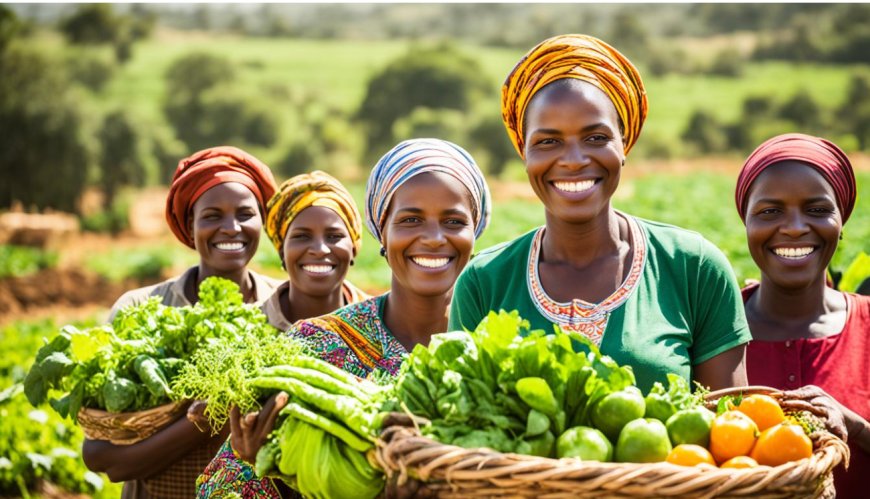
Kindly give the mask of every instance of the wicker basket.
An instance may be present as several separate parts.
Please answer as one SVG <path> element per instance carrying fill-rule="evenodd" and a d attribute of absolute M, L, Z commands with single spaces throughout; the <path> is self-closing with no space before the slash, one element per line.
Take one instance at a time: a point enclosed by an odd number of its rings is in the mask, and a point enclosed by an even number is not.
<path fill-rule="evenodd" d="M 117 445 L 130 445 L 145 439 L 163 427 L 179 418 L 187 411 L 190 401 L 180 401 L 166 404 L 142 411 L 118 413 L 113 413 L 98 409 L 82 408 L 77 415 L 77 419 L 86 437 L 93 440 L 105 440 Z"/>
<path fill-rule="evenodd" d="M 585 497 L 756 497 L 773 498 L 796 497 L 834 497 L 832 469 L 842 462 L 848 462 L 849 450 L 844 442 L 826 431 L 815 432 L 810 437 L 815 447 L 812 457 L 774 467 L 762 466 L 746 469 L 722 469 L 711 467 L 685 467 L 663 462 L 647 464 L 594 462 L 575 459 L 554 459 L 501 453 L 486 449 L 468 449 L 439 443 L 423 436 L 414 427 L 394 425 L 386 428 L 377 443 L 376 459 L 392 482 L 400 489 L 409 480 L 422 482 L 422 488 L 430 497 L 451 498 L 484 497 L 533 497 L 541 499 Z M 774 389 L 763 387 L 745 387 L 711 393 L 706 400 L 711 409 L 721 396 L 736 393 L 766 393 L 778 399 L 785 408 L 807 409 L 803 401 L 789 399 Z"/>

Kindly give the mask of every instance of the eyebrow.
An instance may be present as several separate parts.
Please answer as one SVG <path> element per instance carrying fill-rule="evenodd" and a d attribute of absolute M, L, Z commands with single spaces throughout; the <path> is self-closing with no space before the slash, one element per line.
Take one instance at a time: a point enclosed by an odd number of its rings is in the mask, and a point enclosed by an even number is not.
<path fill-rule="evenodd" d="M 589 125 L 581 129 L 581 132 L 587 132 L 596 129 L 600 128 L 604 128 L 608 130 L 612 130 L 610 126 L 603 122 L 593 124 Z M 558 134 L 562 133 L 561 130 L 546 128 L 539 128 L 531 131 L 530 133 Z"/>
<path fill-rule="evenodd" d="M 397 210 L 396 213 L 406 213 L 421 214 L 425 211 L 423 209 L 415 207 L 409 207 L 407 208 L 402 208 Z M 468 214 L 464 211 L 456 208 L 453 208 L 442 211 L 441 214 L 454 215 L 466 215 Z"/>
<path fill-rule="evenodd" d="M 804 204 L 811 203 L 826 202 L 830 202 L 836 204 L 836 200 L 832 199 L 828 196 L 816 196 L 803 201 Z M 780 199 L 774 198 L 763 198 L 755 200 L 753 204 L 759 204 L 763 203 L 772 204 L 781 204 L 784 202 Z"/>

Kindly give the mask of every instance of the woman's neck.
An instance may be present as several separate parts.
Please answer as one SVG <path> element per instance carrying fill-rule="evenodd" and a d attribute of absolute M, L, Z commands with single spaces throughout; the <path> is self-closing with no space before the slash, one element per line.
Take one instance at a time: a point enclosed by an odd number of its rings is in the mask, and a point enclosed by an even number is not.
<path fill-rule="evenodd" d="M 604 256 L 609 256 L 619 252 L 621 246 L 628 244 L 630 237 L 627 222 L 609 206 L 601 215 L 587 222 L 580 224 L 567 223 L 547 213 L 546 220 L 546 231 L 542 244 L 542 259 L 549 262 L 563 262 L 578 268 L 583 268 L 594 263 Z"/>
<path fill-rule="evenodd" d="M 846 302 L 841 292 L 828 288 L 823 277 L 810 285 L 800 289 L 786 288 L 778 286 L 763 276 L 759 287 L 750 297 L 746 304 L 747 316 L 755 338 L 770 340 L 788 338 L 802 338 L 824 336 L 839 331 L 845 318 Z M 840 320 L 834 318 L 841 314 Z"/>
<path fill-rule="evenodd" d="M 447 294 L 435 296 L 420 296 L 401 287 L 394 282 L 391 290 L 387 297 L 385 306 L 384 319 L 386 326 L 397 340 L 410 352 L 416 344 L 428 345 L 431 335 L 447 331 L 449 306 L 452 295 L 452 290 Z"/>
<path fill-rule="evenodd" d="M 188 286 L 188 293 L 193 292 L 193 295 L 188 294 L 187 298 L 192 303 L 198 302 L 198 293 L 200 284 L 206 279 L 214 276 L 224 278 L 236 283 L 240 288 L 245 303 L 252 303 L 257 299 L 252 278 L 246 268 L 243 268 L 233 272 L 218 272 L 212 269 L 207 268 L 200 264 L 197 268 L 195 278 L 190 280 L 195 284 L 192 290 Z"/>
<path fill-rule="evenodd" d="M 288 321 L 294 323 L 299 320 L 322 316 L 333 312 L 339 308 L 345 305 L 342 287 L 339 287 L 329 295 L 325 296 L 311 296 L 297 289 L 291 282 L 284 294 L 283 292 L 279 298 L 281 305 L 282 311 Z"/>

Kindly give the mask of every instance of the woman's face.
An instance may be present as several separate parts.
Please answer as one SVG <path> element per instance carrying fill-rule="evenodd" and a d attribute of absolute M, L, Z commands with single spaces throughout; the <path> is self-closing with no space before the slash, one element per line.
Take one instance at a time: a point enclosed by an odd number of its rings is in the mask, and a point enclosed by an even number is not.
<path fill-rule="evenodd" d="M 228 274 L 244 269 L 256 252 L 262 228 L 262 221 L 256 197 L 247 187 L 234 181 L 220 184 L 209 189 L 197 199 L 193 206 L 192 231 L 195 247 L 200 255 L 201 265 L 217 274 Z"/>
<path fill-rule="evenodd" d="M 421 296 L 433 296 L 442 295 L 451 291 L 460 273 L 469 260 L 475 239 L 470 195 L 466 187 L 453 177 L 440 173 L 426 173 L 413 176 L 393 193 L 382 234 L 387 259 L 392 271 L 393 283 Z"/>
<path fill-rule="evenodd" d="M 301 211 L 293 220 L 288 228 L 283 247 L 283 259 L 292 287 L 308 295 L 319 297 L 327 296 L 341 287 L 349 268 L 350 263 L 356 254 L 352 239 L 344 222 L 332 209 L 318 206 L 311 206 Z"/>
<path fill-rule="evenodd" d="M 544 204 L 549 215 L 567 223 L 584 223 L 594 218 L 607 208 L 619 182 L 624 153 L 620 122 L 614 105 L 603 91 L 581 80 L 560 80 L 545 87 L 534 96 L 526 112 L 526 129 L 525 163 L 528 177 L 533 189 Z"/>
<path fill-rule="evenodd" d="M 837 209 L 836 199 L 833 189 L 820 173 L 806 164 L 795 161 L 785 161 L 765 169 L 753 182 L 746 200 L 746 232 L 750 254 L 766 279 L 783 288 L 802 288 L 825 279 L 826 268 L 835 251 L 842 228 L 841 215 Z"/>

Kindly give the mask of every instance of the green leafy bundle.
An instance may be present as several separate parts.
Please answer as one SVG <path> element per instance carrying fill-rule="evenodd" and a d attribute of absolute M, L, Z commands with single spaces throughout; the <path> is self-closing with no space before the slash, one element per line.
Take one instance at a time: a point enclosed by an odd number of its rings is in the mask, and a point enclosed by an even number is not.
<path fill-rule="evenodd" d="M 72 326 L 66 326 L 37 352 L 35 361 L 24 381 L 24 391 L 29 401 L 36 406 L 48 399 L 52 407 L 63 416 L 75 417 L 81 407 L 104 409 L 110 412 L 139 411 L 182 398 L 170 388 L 171 381 L 196 350 L 211 342 L 244 334 L 274 337 L 276 333 L 257 306 L 243 303 L 239 287 L 229 280 L 214 277 L 206 279 L 200 286 L 199 300 L 195 305 L 187 307 L 169 307 L 162 305 L 156 297 L 121 311 L 110 326 L 98 326 L 81 330 Z M 50 397 L 59 392 L 60 398 Z"/>
<path fill-rule="evenodd" d="M 635 379 L 630 367 L 620 366 L 585 338 L 560 331 L 548 335 L 542 330 L 530 331 L 528 323 L 515 312 L 491 312 L 473 332 L 451 332 L 433 336 L 428 348 L 418 344 L 405 363 L 395 386 L 395 398 L 400 408 L 387 402 L 386 410 L 407 410 L 432 422 L 422 431 L 439 441 L 469 448 L 486 447 L 503 452 L 514 452 L 544 456 L 554 456 L 554 440 L 568 428 L 590 424 L 592 410 L 602 398 L 632 385 Z"/>

